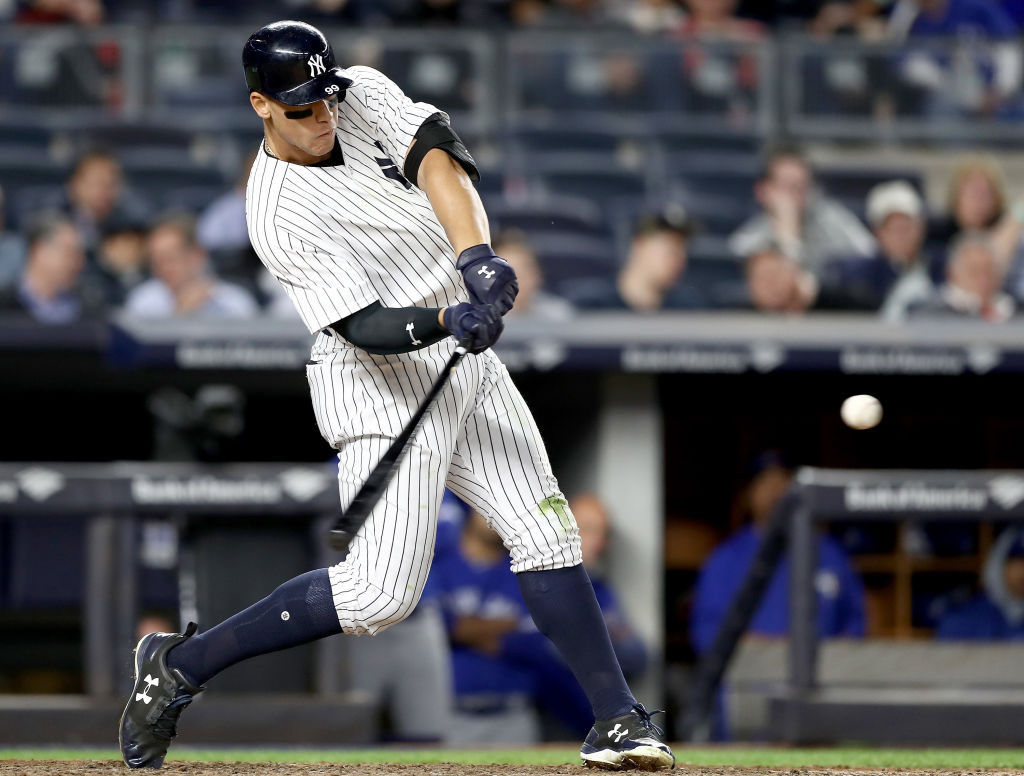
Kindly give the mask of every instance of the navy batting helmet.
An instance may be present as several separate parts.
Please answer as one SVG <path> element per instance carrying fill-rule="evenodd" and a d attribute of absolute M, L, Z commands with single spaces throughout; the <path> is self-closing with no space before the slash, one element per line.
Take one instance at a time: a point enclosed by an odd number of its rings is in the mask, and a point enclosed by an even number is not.
<path fill-rule="evenodd" d="M 312 103 L 338 94 L 352 84 L 351 80 L 343 76 L 341 68 L 337 66 L 332 49 L 324 35 L 313 26 L 297 21 L 279 21 L 263 27 L 250 36 L 243 49 L 243 64 L 246 81 L 250 91 L 257 91 L 287 105 L 297 106 Z"/>

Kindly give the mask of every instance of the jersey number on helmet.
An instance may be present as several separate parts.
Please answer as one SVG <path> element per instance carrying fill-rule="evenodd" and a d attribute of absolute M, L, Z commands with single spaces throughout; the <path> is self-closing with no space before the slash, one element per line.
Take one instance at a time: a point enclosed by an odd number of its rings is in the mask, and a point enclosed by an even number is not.
<path fill-rule="evenodd" d="M 340 91 L 340 87 L 336 84 L 332 84 L 325 88 L 325 93 L 329 94 L 333 94 Z"/>

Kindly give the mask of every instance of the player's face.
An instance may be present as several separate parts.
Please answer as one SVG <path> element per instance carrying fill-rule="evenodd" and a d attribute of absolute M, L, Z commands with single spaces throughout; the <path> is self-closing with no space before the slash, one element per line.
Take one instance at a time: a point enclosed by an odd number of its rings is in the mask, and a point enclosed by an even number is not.
<path fill-rule="evenodd" d="M 301 106 L 289 106 L 254 92 L 253 107 L 265 120 L 267 136 L 272 152 L 284 161 L 300 164 L 312 164 L 329 156 L 334 147 L 338 118 L 338 101 L 336 96 L 322 101 Z"/>

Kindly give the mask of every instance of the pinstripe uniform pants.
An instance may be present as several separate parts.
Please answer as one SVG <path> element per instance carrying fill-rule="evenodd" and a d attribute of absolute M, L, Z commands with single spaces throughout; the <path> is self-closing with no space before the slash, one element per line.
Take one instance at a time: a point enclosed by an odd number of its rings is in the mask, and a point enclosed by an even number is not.
<path fill-rule="evenodd" d="M 511 555 L 513 572 L 559 568 L 582 563 L 577 525 L 559 489 L 533 417 L 501 361 L 490 351 L 464 357 L 423 423 L 387 489 L 352 544 L 346 560 L 330 569 L 333 596 L 343 630 L 349 633 L 374 633 L 407 617 L 419 600 L 433 555 L 438 512 L 446 485 L 479 512 L 502 538 Z M 338 450 L 340 501 L 346 506 L 413 413 L 456 347 L 452 338 L 404 355 L 375 356 L 322 333 L 315 343 L 307 372 L 317 424 L 325 440 Z"/>

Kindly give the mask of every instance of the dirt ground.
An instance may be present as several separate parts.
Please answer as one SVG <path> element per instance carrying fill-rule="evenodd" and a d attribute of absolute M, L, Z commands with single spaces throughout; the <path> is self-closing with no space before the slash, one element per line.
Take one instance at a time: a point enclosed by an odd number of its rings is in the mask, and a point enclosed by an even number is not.
<path fill-rule="evenodd" d="M 469 765 L 447 764 L 302 764 L 262 763 L 179 763 L 167 763 L 159 773 L 177 776 L 599 776 L 605 771 L 587 770 L 577 765 L 553 766 Z M 969 776 L 973 774 L 1004 774 L 1008 776 L 1024 776 L 1024 772 L 1016 771 L 879 769 L 843 770 L 839 769 L 783 768 L 693 767 L 682 765 L 674 773 L 680 776 L 834 776 Z M 110 761 L 86 761 L 0 760 L 0 776 L 125 776 L 128 772 L 123 763 Z"/>

